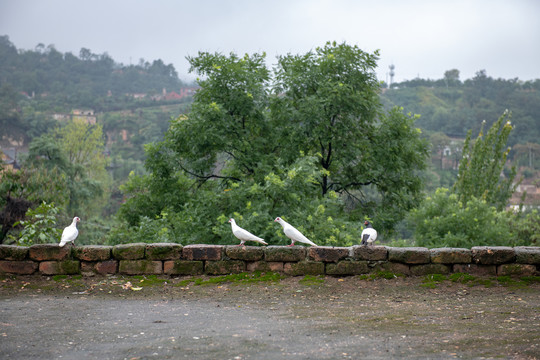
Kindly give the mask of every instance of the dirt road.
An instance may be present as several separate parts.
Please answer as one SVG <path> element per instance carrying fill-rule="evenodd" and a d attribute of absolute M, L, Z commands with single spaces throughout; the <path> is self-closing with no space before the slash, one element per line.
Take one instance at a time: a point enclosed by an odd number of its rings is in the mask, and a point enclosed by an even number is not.
<path fill-rule="evenodd" d="M 44 278 L 34 277 L 0 277 L 0 357 L 4 359 L 215 359 L 377 359 L 400 358 L 416 359 L 487 358 L 528 359 L 540 358 L 540 283 L 502 283 L 497 281 L 463 284 L 445 280 L 439 283 L 426 284 L 419 278 L 376 279 L 368 280 L 357 277 L 339 278 L 284 278 L 255 281 L 224 280 L 212 283 L 209 278 L 195 279 L 159 277 L 141 278 L 90 278 L 68 277 Z"/>

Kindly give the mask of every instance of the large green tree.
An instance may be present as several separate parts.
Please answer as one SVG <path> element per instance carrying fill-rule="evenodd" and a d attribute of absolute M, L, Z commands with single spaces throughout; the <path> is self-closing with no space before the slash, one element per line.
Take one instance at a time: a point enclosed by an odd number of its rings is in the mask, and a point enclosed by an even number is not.
<path fill-rule="evenodd" d="M 428 147 L 414 127 L 415 116 L 404 115 L 400 108 L 384 113 L 378 100 L 379 85 L 375 78 L 377 54 L 368 54 L 357 47 L 344 44 L 328 43 L 323 47 L 303 55 L 289 55 L 279 58 L 275 69 L 270 73 L 265 64 L 265 54 L 244 56 L 203 53 L 190 59 L 191 69 L 203 77 L 190 114 L 173 121 L 162 142 L 147 147 L 148 158 L 146 164 L 150 174 L 143 179 L 135 177 L 125 188 L 132 190 L 121 214 L 135 226 L 141 216 L 158 217 L 165 210 L 184 214 L 191 219 L 191 234 L 201 231 L 223 236 L 211 225 L 235 213 L 253 222 L 254 229 L 271 236 L 275 232 L 267 228 L 272 217 L 289 215 L 309 233 L 322 228 L 333 230 L 335 235 L 327 234 L 318 243 L 344 244 L 353 242 L 351 234 L 343 235 L 346 220 L 352 233 L 357 230 L 352 224 L 367 217 L 373 217 L 380 230 L 390 230 L 406 211 L 418 203 L 422 186 L 417 173 L 424 168 Z"/>
<path fill-rule="evenodd" d="M 36 139 L 30 144 L 28 158 L 25 165 L 45 169 L 59 171 L 66 180 L 64 191 L 68 199 L 65 210 L 72 216 L 86 217 L 99 214 L 100 210 L 103 206 L 110 183 L 110 177 L 106 170 L 107 160 L 103 153 L 104 147 L 104 140 L 100 125 L 93 125 L 80 121 L 73 121 L 61 128 L 56 129 Z"/>
<path fill-rule="evenodd" d="M 517 185 L 513 182 L 517 172 L 514 166 L 503 178 L 503 171 L 511 148 L 507 146 L 508 138 L 513 128 L 510 122 L 510 113 L 506 110 L 484 135 L 484 120 L 478 137 L 472 142 L 470 130 L 464 144 L 462 158 L 460 162 L 458 178 L 454 186 L 454 192 L 458 194 L 461 201 L 465 203 L 473 197 L 485 200 L 488 204 L 495 206 L 498 210 L 502 210 L 508 205 L 508 201 L 514 192 Z"/>

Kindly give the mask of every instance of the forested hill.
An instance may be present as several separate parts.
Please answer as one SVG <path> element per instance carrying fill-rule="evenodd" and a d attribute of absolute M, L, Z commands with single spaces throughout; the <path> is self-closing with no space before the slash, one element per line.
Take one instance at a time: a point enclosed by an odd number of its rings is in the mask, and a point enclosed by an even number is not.
<path fill-rule="evenodd" d="M 498 119 L 507 108 L 512 114 L 511 122 L 516 126 L 509 140 L 509 145 L 532 143 L 540 144 L 540 79 L 529 81 L 495 79 L 487 75 L 485 71 L 479 71 L 474 78 L 460 81 L 458 70 L 448 70 L 443 79 L 435 80 L 417 79 L 400 83 L 392 84 L 391 89 L 383 89 L 382 100 L 386 107 L 395 106 L 402 106 L 406 111 L 422 115 L 416 122 L 418 127 L 429 132 L 440 132 L 450 137 L 464 138 L 468 130 L 473 130 L 473 137 L 478 135 L 482 121 L 486 119 L 486 129 Z"/>
<path fill-rule="evenodd" d="M 163 88 L 177 91 L 183 86 L 173 65 L 165 65 L 162 60 L 155 60 L 150 63 L 142 60 L 136 65 L 125 65 L 115 62 L 107 53 L 95 54 L 88 49 L 82 48 L 77 56 L 69 52 L 63 53 L 56 50 L 53 45 L 46 46 L 42 44 L 37 45 L 34 50 L 19 50 L 10 41 L 8 36 L 0 36 L 0 85 L 5 86 L 9 85 L 16 91 L 40 98 L 47 98 L 56 105 L 65 106 L 92 108 L 97 111 L 106 110 L 106 103 L 99 100 L 108 97 L 137 93 L 154 94 L 161 93 Z"/>

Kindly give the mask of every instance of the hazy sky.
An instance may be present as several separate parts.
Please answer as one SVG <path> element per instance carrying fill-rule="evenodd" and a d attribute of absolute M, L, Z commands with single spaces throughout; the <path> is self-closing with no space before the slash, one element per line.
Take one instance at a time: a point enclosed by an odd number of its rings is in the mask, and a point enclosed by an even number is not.
<path fill-rule="evenodd" d="M 54 45 L 58 51 L 78 54 L 82 46 L 98 54 L 107 52 L 116 62 L 137 64 L 142 57 L 149 62 L 160 58 L 167 64 L 172 63 L 182 79 L 191 80 L 197 75 L 187 73 L 189 66 L 185 56 L 196 56 L 199 51 L 243 54 L 267 52 L 267 65 L 275 64 L 276 55 L 304 53 L 330 41 L 345 42 L 369 52 L 380 49 L 381 53 L 377 73 L 380 80 L 387 80 L 388 67 L 392 62 L 395 66 L 395 82 L 417 78 L 441 79 L 447 70 L 458 69 L 462 80 L 472 78 L 478 70 L 486 70 L 488 76 L 496 78 L 529 80 L 540 78 L 540 0 L 534 0 L 237 0 L 91 0 L 87 1 L 65 0 L 0 0 L 0 35 L 7 35 L 18 49 L 34 49 L 37 44 Z"/>

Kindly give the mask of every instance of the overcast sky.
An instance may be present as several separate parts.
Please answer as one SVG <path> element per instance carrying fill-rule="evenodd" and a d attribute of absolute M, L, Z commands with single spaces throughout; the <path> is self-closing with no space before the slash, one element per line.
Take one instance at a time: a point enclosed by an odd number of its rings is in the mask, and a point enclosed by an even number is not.
<path fill-rule="evenodd" d="M 388 66 L 393 63 L 395 67 L 395 82 L 417 78 L 442 79 L 446 70 L 459 69 L 461 81 L 474 77 L 477 71 L 486 70 L 487 75 L 496 78 L 528 80 L 540 79 L 540 0 L 534 0 L 236 0 L 92 0 L 86 1 L 64 0 L 0 0 L 0 35 L 7 35 L 18 49 L 34 49 L 37 44 L 54 45 L 57 50 L 78 55 L 81 48 L 87 48 L 97 54 L 108 53 L 116 62 L 137 64 L 142 57 L 149 62 L 160 58 L 167 64 L 172 63 L 183 80 L 193 80 L 196 75 L 187 73 L 189 66 L 185 56 L 196 56 L 199 51 L 242 54 L 267 52 L 267 65 L 275 64 L 276 55 L 304 53 L 330 41 L 345 42 L 369 52 L 380 49 L 381 54 L 377 73 L 380 80 L 387 80 Z"/>

